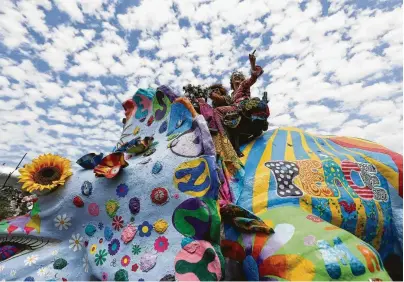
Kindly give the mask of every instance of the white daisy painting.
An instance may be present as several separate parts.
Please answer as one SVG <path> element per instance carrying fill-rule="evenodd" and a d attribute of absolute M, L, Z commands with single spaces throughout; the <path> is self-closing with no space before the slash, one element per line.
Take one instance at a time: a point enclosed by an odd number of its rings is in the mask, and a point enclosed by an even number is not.
<path fill-rule="evenodd" d="M 72 239 L 69 240 L 69 247 L 71 250 L 72 248 L 74 252 L 79 251 L 82 249 L 83 245 L 83 237 L 79 234 L 77 233 L 72 235 Z"/>
<path fill-rule="evenodd" d="M 65 214 L 61 215 L 59 215 L 54 219 L 55 223 L 55 227 L 59 229 L 60 230 L 64 229 L 67 230 L 71 225 L 71 217 L 69 217 Z"/>

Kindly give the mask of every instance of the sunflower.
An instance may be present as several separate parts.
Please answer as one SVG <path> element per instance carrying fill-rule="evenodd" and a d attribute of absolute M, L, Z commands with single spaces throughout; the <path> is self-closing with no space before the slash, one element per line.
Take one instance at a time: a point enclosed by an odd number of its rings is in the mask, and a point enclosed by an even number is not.
<path fill-rule="evenodd" d="M 51 191 L 55 189 L 58 185 L 63 185 L 68 177 L 72 175 L 70 161 L 66 159 L 56 155 L 50 154 L 44 154 L 33 160 L 31 164 L 25 165 L 23 168 L 19 169 L 20 174 L 19 179 L 20 178 L 19 182 L 24 183 L 21 189 L 30 192 L 47 190 Z"/>

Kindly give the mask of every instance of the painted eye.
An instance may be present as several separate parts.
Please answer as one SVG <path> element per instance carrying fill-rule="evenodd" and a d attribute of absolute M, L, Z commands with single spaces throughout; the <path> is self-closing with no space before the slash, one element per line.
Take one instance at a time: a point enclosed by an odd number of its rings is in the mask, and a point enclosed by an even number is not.
<path fill-rule="evenodd" d="M 24 255 L 36 250 L 40 249 L 49 244 L 57 244 L 61 242 L 60 240 L 41 238 L 43 237 L 34 237 L 12 236 L 0 236 L 0 254 L 1 252 L 0 261 L 3 262 L 12 259 L 19 256 Z"/>

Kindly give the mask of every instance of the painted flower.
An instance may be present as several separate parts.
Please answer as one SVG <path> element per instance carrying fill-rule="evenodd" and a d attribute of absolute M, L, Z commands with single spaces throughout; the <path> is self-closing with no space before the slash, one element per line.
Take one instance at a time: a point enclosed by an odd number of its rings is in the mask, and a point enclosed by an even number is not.
<path fill-rule="evenodd" d="M 163 252 L 167 250 L 169 245 L 168 239 L 167 238 L 163 236 L 159 236 L 155 241 L 154 245 L 154 249 L 158 252 Z"/>
<path fill-rule="evenodd" d="M 54 219 L 55 223 L 55 227 L 59 229 L 60 230 L 64 229 L 67 230 L 71 225 L 71 219 L 69 216 L 68 218 L 66 214 L 62 214 L 64 215 L 59 215 Z"/>
<path fill-rule="evenodd" d="M 117 186 L 116 191 L 116 195 L 119 197 L 125 197 L 127 195 L 128 191 L 129 190 L 127 185 L 125 184 L 121 184 Z"/>
<path fill-rule="evenodd" d="M 125 267 L 128 265 L 129 265 L 130 261 L 130 257 L 127 255 L 126 255 L 122 257 L 121 261 L 121 265 Z"/>
<path fill-rule="evenodd" d="M 19 178 L 19 182 L 23 183 L 22 190 L 32 192 L 36 190 L 41 191 L 45 190 L 52 191 L 60 185 L 64 185 L 67 178 L 72 175 L 70 161 L 66 159 L 56 155 L 50 154 L 44 154 L 33 160 L 31 164 L 27 164 L 22 168 L 19 169 L 20 174 Z"/>
<path fill-rule="evenodd" d="M 172 196 L 176 199 L 179 199 L 179 194 L 177 193 Z"/>
<path fill-rule="evenodd" d="M 108 273 L 104 272 L 102 274 L 102 281 L 108 281 Z"/>
<path fill-rule="evenodd" d="M 90 254 L 95 254 L 97 250 L 97 245 L 95 244 L 93 244 L 90 249 Z"/>
<path fill-rule="evenodd" d="M 58 250 L 54 250 L 50 253 L 54 256 L 56 256 L 58 254 Z"/>
<path fill-rule="evenodd" d="M 138 264 L 133 264 L 131 268 L 132 271 L 135 272 L 137 271 L 139 267 Z"/>
<path fill-rule="evenodd" d="M 146 221 L 145 221 L 138 227 L 139 235 L 142 237 L 149 237 L 153 228 L 153 226 Z"/>
<path fill-rule="evenodd" d="M 16 276 L 16 270 L 12 270 L 11 269 L 10 274 L 12 277 Z"/>
<path fill-rule="evenodd" d="M 83 245 L 83 237 L 79 234 L 73 234 L 72 237 L 73 238 L 69 240 L 70 246 L 69 244 L 69 248 L 72 248 L 74 252 L 81 250 Z"/>
<path fill-rule="evenodd" d="M 5 266 L 4 265 L 0 265 L 0 272 L 2 272 L 4 270 Z"/>
<path fill-rule="evenodd" d="M 108 245 L 108 251 L 110 255 L 114 255 L 119 251 L 120 247 L 120 241 L 117 239 L 113 239 Z"/>
<path fill-rule="evenodd" d="M 122 218 L 122 216 L 115 216 L 113 219 L 112 225 L 114 229 L 114 230 L 119 231 L 122 227 L 123 229 L 123 224 L 124 222 Z"/>
<path fill-rule="evenodd" d="M 304 245 L 308 246 L 312 246 L 315 245 L 316 241 L 316 237 L 313 235 L 309 235 L 305 237 L 304 240 Z"/>
<path fill-rule="evenodd" d="M 101 222 L 99 222 L 98 227 L 101 231 L 104 227 L 104 224 Z"/>
<path fill-rule="evenodd" d="M 83 267 L 85 272 L 87 273 L 88 271 L 89 266 L 88 259 L 88 255 L 86 255 L 84 256 L 82 262 L 83 260 Z"/>
<path fill-rule="evenodd" d="M 141 254 L 140 253 L 141 251 L 141 247 L 138 245 L 133 245 L 132 249 L 132 253 L 135 255 Z"/>
<path fill-rule="evenodd" d="M 120 206 L 118 201 L 114 200 L 108 200 L 105 205 L 106 207 L 106 211 L 107 213 L 111 218 L 115 216 L 117 211 L 118 210 Z"/>
<path fill-rule="evenodd" d="M 28 256 L 24 261 L 24 264 L 27 266 L 31 266 L 32 264 L 36 264 L 37 260 L 38 260 L 38 256 L 36 255 L 30 255 L 32 256 Z"/>
<path fill-rule="evenodd" d="M 97 266 L 99 265 L 103 265 L 103 264 L 106 260 L 107 255 L 107 251 L 104 249 L 100 250 L 99 250 L 98 254 L 95 255 L 95 262 Z"/>
<path fill-rule="evenodd" d="M 37 275 L 41 277 L 47 276 L 49 273 L 49 269 L 47 267 L 43 267 L 41 268 L 37 271 Z"/>

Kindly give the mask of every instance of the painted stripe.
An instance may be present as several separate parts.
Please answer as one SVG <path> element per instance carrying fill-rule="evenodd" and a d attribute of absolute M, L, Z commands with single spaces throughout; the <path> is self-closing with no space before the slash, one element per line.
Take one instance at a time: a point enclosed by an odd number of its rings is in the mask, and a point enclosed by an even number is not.
<path fill-rule="evenodd" d="M 287 131 L 286 145 L 284 159 L 287 161 L 292 161 L 296 160 L 296 158 L 294 152 L 294 145 L 292 140 L 291 133 L 290 131 Z"/>
<path fill-rule="evenodd" d="M 323 140 L 327 146 L 329 148 L 334 152 L 336 152 L 338 154 L 340 159 L 341 159 L 341 161 L 345 159 L 347 159 L 351 161 L 355 161 L 355 160 L 350 154 L 341 152 L 342 151 L 337 151 L 332 145 L 331 147 L 329 140 L 328 140 L 325 138 L 323 138 Z"/>
<path fill-rule="evenodd" d="M 310 158 L 307 152 L 304 147 L 302 137 L 302 133 L 294 131 L 290 131 L 291 135 L 295 157 L 298 160 L 310 159 Z"/>
<path fill-rule="evenodd" d="M 276 135 L 277 129 L 273 130 L 267 132 L 263 135 L 255 140 L 254 144 L 253 144 L 245 164 L 244 187 L 242 192 L 237 202 L 237 204 L 245 208 L 250 211 L 252 211 L 253 189 L 253 185 L 258 163 L 266 148 L 268 140 L 274 135 Z"/>
<path fill-rule="evenodd" d="M 255 143 L 257 139 L 254 139 L 254 140 L 243 147 L 243 146 L 240 148 L 242 152 L 244 155 L 240 160 L 244 166 L 246 162 L 251 151 L 251 150 Z"/>
<path fill-rule="evenodd" d="M 300 132 L 300 134 L 302 142 L 302 146 L 308 156 L 308 158 L 316 160 L 320 160 L 320 159 L 313 151 L 309 146 L 307 141 L 306 136 L 303 132 Z"/>
<path fill-rule="evenodd" d="M 384 225 L 384 218 L 383 211 L 381 205 L 378 201 L 375 201 L 377 213 L 378 221 L 376 229 L 376 235 L 372 242 L 372 245 L 377 249 L 375 250 L 379 250 L 381 244 L 384 231 L 385 230 Z"/>
<path fill-rule="evenodd" d="M 354 198 L 354 201 L 356 205 L 358 217 L 355 231 L 355 235 L 359 238 L 362 239 L 364 238 L 363 232 L 364 233 L 365 228 L 366 224 L 366 214 L 365 209 L 360 198 Z"/>
<path fill-rule="evenodd" d="M 286 131 L 281 131 L 277 129 L 268 141 L 264 150 L 260 157 L 258 164 L 256 168 L 254 180 L 253 179 L 252 211 L 256 214 L 264 210 L 268 209 L 268 203 L 271 173 L 270 169 L 265 166 L 265 163 L 273 159 L 273 154 L 281 150 L 281 146 L 282 144 L 279 140 L 279 136 L 284 136 Z M 283 154 L 284 149 L 282 151 L 282 158 Z M 282 142 L 285 144 L 285 141 Z"/>

